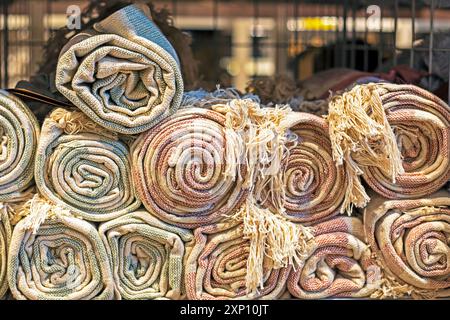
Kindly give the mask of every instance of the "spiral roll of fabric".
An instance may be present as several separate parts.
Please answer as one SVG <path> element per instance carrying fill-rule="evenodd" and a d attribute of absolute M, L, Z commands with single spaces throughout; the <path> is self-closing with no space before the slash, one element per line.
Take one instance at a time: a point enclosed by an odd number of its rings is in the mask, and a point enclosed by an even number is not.
<path fill-rule="evenodd" d="M 390 275 L 390 279 L 385 284 L 386 290 L 391 296 L 398 297 L 409 295 L 418 298 L 425 298 L 450 297 L 450 250 L 449 246 L 450 222 L 450 192 L 442 190 L 424 199 L 402 200 L 391 200 L 375 195 L 364 213 L 364 225 L 368 242 L 381 264 Z"/>
<path fill-rule="evenodd" d="M 226 150 L 229 146 L 224 131 L 224 125 L 225 117 L 221 114 L 211 110 L 196 108 L 180 109 L 175 115 L 166 119 L 147 132 L 139 136 L 132 148 L 132 155 L 133 163 L 132 170 L 137 193 L 147 210 L 164 221 L 181 227 L 192 228 L 217 222 L 225 215 L 231 215 L 244 201 L 247 191 L 240 180 L 224 174 L 228 165 L 236 165 L 225 158 Z M 245 165 L 241 165 L 240 173 L 243 177 L 245 171 Z"/>
<path fill-rule="evenodd" d="M 0 300 L 4 297 L 8 289 L 7 276 L 7 259 L 10 241 L 11 241 L 12 228 L 9 220 L 10 218 L 7 210 L 7 206 L 5 204 L 1 204 L 0 213 Z"/>
<path fill-rule="evenodd" d="M 185 282 L 188 299 L 214 300 L 219 299 L 276 299 L 285 293 L 287 278 L 291 267 L 274 270 L 271 266 L 270 259 L 266 259 L 264 267 L 265 272 L 264 285 L 258 292 L 247 295 L 246 288 L 247 258 L 249 254 L 250 246 L 249 240 L 244 238 L 243 226 L 230 221 L 197 228 L 194 232 L 194 243 L 186 262 Z"/>
<path fill-rule="evenodd" d="M 21 193 L 29 187 L 33 178 L 33 163 L 37 144 L 39 137 L 39 125 L 34 115 L 29 109 L 20 99 L 4 90 L 0 90 L 0 195 L 0 201 L 7 201 L 12 198 L 21 197 Z"/>
<path fill-rule="evenodd" d="M 425 90 L 412 85 L 378 84 L 378 90 L 387 119 L 395 134 L 402 157 L 402 164 L 405 172 L 398 175 L 394 184 L 387 173 L 381 167 L 369 166 L 363 168 L 363 177 L 370 187 L 382 196 L 392 199 L 404 199 L 421 197 L 431 194 L 441 188 L 450 178 L 450 107 L 439 98 Z"/>
<path fill-rule="evenodd" d="M 115 283 L 121 297 L 125 299 L 158 299 L 162 298 L 179 299 L 183 296 L 183 262 L 193 236 L 190 231 L 172 226 L 162 222 L 145 211 L 137 211 L 101 224 L 99 228 L 99 232 L 109 257 Z"/>
<path fill-rule="evenodd" d="M 108 256 L 95 226 L 90 223 L 77 218 L 73 217 L 69 211 L 51 204 L 36 196 L 27 203 L 24 208 L 29 214 L 14 227 L 9 249 L 7 274 L 10 289 L 15 299 L 22 300 L 68 300 L 91 299 L 112 299 L 116 296 Z"/>
<path fill-rule="evenodd" d="M 136 198 L 131 175 L 131 161 L 127 145 L 120 140 L 116 134 L 108 132 L 93 122 L 80 111 L 70 111 L 59 108 L 53 111 L 44 123 L 35 162 L 35 181 L 40 192 L 45 198 L 70 210 L 75 214 L 90 221 L 105 221 L 136 210 L 140 205 L 140 201 Z"/>
<path fill-rule="evenodd" d="M 292 124 L 290 131 L 297 136 L 296 145 L 290 151 L 285 166 L 284 182 L 285 186 L 285 216 L 292 221 L 307 224 L 315 223 L 339 213 L 345 194 L 346 177 L 343 166 L 336 166 L 333 160 L 330 140 L 328 134 L 328 127 L 325 120 L 317 116 L 305 113 L 294 112 L 290 115 Z"/>
<path fill-rule="evenodd" d="M 318 299 L 332 297 L 352 297 L 357 298 L 368 297 L 379 288 L 382 276 L 381 269 L 371 257 L 372 253 L 369 247 L 364 241 L 364 229 L 361 220 L 355 217 L 336 217 L 313 226 L 313 231 L 315 238 L 315 244 L 301 267 L 291 272 L 288 279 L 287 285 L 290 292 L 294 297 L 304 299 Z"/>
<path fill-rule="evenodd" d="M 95 24 L 92 30 L 85 31 L 73 37 L 62 50 L 58 62 L 55 81 L 57 89 L 68 99 L 90 117 L 93 121 L 110 130 L 125 134 L 136 134 L 147 130 L 177 110 L 181 103 L 183 92 L 183 83 L 177 55 L 172 46 L 153 22 L 148 7 L 144 5 L 130 5 L 114 13 L 102 21 Z"/>

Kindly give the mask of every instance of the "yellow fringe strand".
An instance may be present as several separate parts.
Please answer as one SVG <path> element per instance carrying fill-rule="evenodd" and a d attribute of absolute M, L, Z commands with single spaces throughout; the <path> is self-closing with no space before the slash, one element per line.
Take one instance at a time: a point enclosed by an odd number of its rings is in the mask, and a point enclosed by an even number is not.
<path fill-rule="evenodd" d="M 394 184 L 397 176 L 404 173 L 401 153 L 398 147 L 394 133 L 388 122 L 376 84 L 357 85 L 349 91 L 331 98 L 329 104 L 329 113 L 326 117 L 329 125 L 329 130 L 332 147 L 333 158 L 337 165 L 342 165 L 345 161 L 348 181 L 346 196 L 341 209 L 341 213 L 346 212 L 350 215 L 354 205 L 359 208 L 365 207 L 370 199 L 367 194 L 359 178 L 363 173 L 361 166 L 373 166 L 385 171 L 391 178 Z"/>

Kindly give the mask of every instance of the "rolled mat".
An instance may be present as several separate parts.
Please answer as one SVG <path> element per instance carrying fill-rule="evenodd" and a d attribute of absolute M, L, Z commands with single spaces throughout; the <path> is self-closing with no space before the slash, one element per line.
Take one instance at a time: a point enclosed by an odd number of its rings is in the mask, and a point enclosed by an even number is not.
<path fill-rule="evenodd" d="M 90 299 L 111 299 L 115 297 L 115 290 L 107 252 L 95 227 L 90 223 L 77 218 L 73 217 L 69 211 L 57 206 L 52 205 L 36 196 L 27 203 L 24 208 L 29 214 L 14 227 L 9 251 L 7 276 L 10 289 L 15 299 L 24 300 L 67 300 Z"/>
<path fill-rule="evenodd" d="M 230 222 L 224 222 L 198 228 L 194 232 L 194 245 L 187 259 L 185 277 L 186 292 L 188 299 L 214 300 L 219 299 L 276 299 L 285 293 L 286 281 L 291 267 L 283 268 L 275 270 L 271 268 L 270 259 L 265 259 L 264 286 L 257 292 L 247 295 L 246 288 L 247 259 L 250 249 L 250 241 L 244 238 L 243 225 Z"/>
<path fill-rule="evenodd" d="M 85 113 L 94 121 L 107 129 L 125 134 L 137 134 L 150 128 L 177 110 L 181 103 L 183 92 L 183 83 L 177 54 L 171 45 L 151 19 L 151 13 L 146 5 L 130 5 L 114 13 L 102 21 L 94 24 L 93 30 L 85 31 L 73 37 L 62 50 L 58 62 L 55 81 L 57 89 L 68 99 Z"/>
<path fill-rule="evenodd" d="M 35 181 L 40 192 L 45 198 L 70 210 L 82 218 L 92 221 L 105 221 L 133 211 L 139 208 L 141 202 L 136 198 L 131 175 L 131 161 L 127 145 L 120 140 L 116 134 L 107 131 L 93 122 L 80 111 L 70 111 L 59 108 L 53 111 L 44 122 L 35 162 Z"/>
<path fill-rule="evenodd" d="M 0 201 L 7 201 L 13 198 L 20 197 L 22 192 L 30 186 L 33 178 L 33 167 L 35 152 L 39 136 L 39 126 L 35 117 L 26 105 L 18 98 L 4 90 L 0 90 L 0 195 Z"/>
<path fill-rule="evenodd" d="M 371 257 L 372 253 L 368 245 L 364 244 L 364 229 L 361 220 L 355 217 L 335 217 L 312 227 L 315 238 L 315 243 L 304 262 L 298 269 L 291 272 L 287 284 L 289 291 L 294 297 L 304 299 L 318 299 L 332 297 L 352 297 L 357 298 L 368 297 L 379 288 L 381 277 L 381 269 Z"/>
<path fill-rule="evenodd" d="M 328 134 L 328 126 L 325 120 L 317 116 L 305 113 L 293 112 L 291 116 L 292 125 L 290 131 L 297 136 L 296 145 L 291 148 L 288 156 L 284 175 L 285 193 L 284 211 L 285 217 L 292 221 L 307 224 L 315 223 L 339 213 L 345 194 L 346 177 L 343 166 L 336 166 L 333 160 L 330 140 Z"/>
<path fill-rule="evenodd" d="M 245 199 L 247 191 L 240 180 L 224 174 L 228 166 L 235 163 L 229 163 L 225 156 L 229 147 L 224 130 L 225 117 L 221 114 L 211 110 L 197 108 L 181 109 L 172 116 L 166 119 L 147 132 L 140 135 L 132 148 L 133 170 L 133 177 L 138 195 L 149 212 L 167 222 L 181 227 L 192 228 L 217 222 L 225 215 L 229 215 L 239 207 Z M 246 166 L 242 165 L 240 171 L 241 176 L 245 174 Z"/>
<path fill-rule="evenodd" d="M 145 211 L 137 211 L 101 224 L 99 228 L 100 235 L 109 256 L 115 284 L 122 299 L 157 299 L 161 298 L 180 299 L 183 295 L 183 261 L 189 248 L 189 244 L 192 240 L 192 235 L 190 231 L 172 226 L 162 222 Z"/>
<path fill-rule="evenodd" d="M 349 91 L 331 98 L 329 112 L 327 118 L 333 150 L 333 157 L 338 165 L 345 164 L 347 179 L 347 189 L 343 207 L 347 212 L 351 212 L 352 206 L 363 207 L 367 205 L 369 198 L 359 178 L 361 175 L 369 186 L 378 193 L 388 198 L 416 198 L 431 194 L 443 186 L 450 179 L 450 108 L 441 100 L 429 92 L 412 85 L 401 85 L 381 83 L 355 86 Z"/>
<path fill-rule="evenodd" d="M 8 289 L 7 276 L 7 259 L 9 246 L 12 232 L 12 228 L 9 219 L 10 218 L 7 210 L 7 206 L 4 204 L 0 204 L 0 300 L 4 297 Z"/>
<path fill-rule="evenodd" d="M 386 297 L 399 297 L 410 295 L 416 298 L 450 297 L 450 253 L 448 240 L 450 232 L 450 193 L 444 189 L 424 199 L 404 200 L 391 200 L 375 195 L 364 213 L 364 223 L 367 239 L 379 262 L 389 274 L 389 277 L 384 285 L 384 292 Z"/>
<path fill-rule="evenodd" d="M 392 199 L 419 197 L 426 196 L 440 189 L 450 178 L 450 107 L 439 98 L 425 90 L 412 85 L 400 85 L 384 84 L 378 86 L 380 96 L 387 119 L 395 134 L 402 157 L 402 164 L 405 172 L 397 176 L 394 183 L 382 169 L 374 166 L 363 167 L 363 177 L 370 187 L 382 196 Z"/>

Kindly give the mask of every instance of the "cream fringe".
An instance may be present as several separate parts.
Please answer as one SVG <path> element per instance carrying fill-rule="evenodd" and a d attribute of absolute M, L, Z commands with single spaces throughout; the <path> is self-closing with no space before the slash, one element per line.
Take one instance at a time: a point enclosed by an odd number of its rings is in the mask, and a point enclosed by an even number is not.
<path fill-rule="evenodd" d="M 285 187 L 283 182 L 284 174 L 284 162 L 289 155 L 289 149 L 295 146 L 296 137 L 289 133 L 285 118 L 291 111 L 289 107 L 261 108 L 259 104 L 249 99 L 235 99 L 226 104 L 220 104 L 212 106 L 213 110 L 224 114 L 226 118 L 225 124 L 226 144 L 225 158 L 226 162 L 225 175 L 242 180 L 244 187 L 249 188 L 249 196 L 245 203 L 232 218 L 243 222 L 245 237 L 250 240 L 250 249 L 247 265 L 246 284 L 247 294 L 257 292 L 259 288 L 263 288 L 264 278 L 265 257 L 269 258 L 271 262 L 270 267 L 275 269 L 285 267 L 289 265 L 298 266 L 306 255 L 308 246 L 307 242 L 313 238 L 311 230 L 298 224 L 294 224 L 280 215 L 284 211 Z M 270 190 L 266 197 L 270 196 L 276 205 L 275 214 L 266 208 L 261 208 L 258 204 L 264 203 L 263 192 L 269 186 Z M 238 176 L 243 163 L 246 167 L 246 173 L 245 177 Z"/>
<path fill-rule="evenodd" d="M 341 165 L 345 162 L 348 183 L 346 195 L 341 208 L 341 213 L 346 212 L 350 215 L 354 205 L 360 208 L 365 207 L 370 199 L 363 186 L 359 177 L 363 172 L 360 166 L 375 166 L 385 171 L 391 178 L 394 184 L 397 176 L 404 173 L 401 154 L 396 142 L 394 133 L 388 122 L 376 84 L 357 85 L 349 91 L 331 98 L 329 104 L 329 113 L 326 117 L 329 125 L 330 138 L 332 146 L 333 158 L 337 165 Z"/>

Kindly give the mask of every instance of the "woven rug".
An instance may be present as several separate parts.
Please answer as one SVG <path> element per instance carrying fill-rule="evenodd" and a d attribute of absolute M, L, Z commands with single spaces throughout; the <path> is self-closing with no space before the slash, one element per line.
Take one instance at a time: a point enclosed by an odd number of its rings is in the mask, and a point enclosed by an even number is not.
<path fill-rule="evenodd" d="M 37 120 L 27 106 L 18 98 L 4 90 L 0 90 L 0 192 L 0 201 L 7 201 L 13 198 L 21 197 L 23 192 L 29 187 L 32 182 L 33 176 L 33 164 L 37 142 L 39 138 L 39 126 Z"/>
<path fill-rule="evenodd" d="M 206 109 L 194 108 L 180 110 L 175 114 L 161 122 L 151 130 L 139 136 L 132 148 L 132 157 L 133 161 L 132 170 L 137 192 L 144 205 L 150 213 L 167 222 L 181 227 L 192 228 L 213 223 L 222 219 L 224 215 L 229 215 L 235 211 L 245 199 L 246 191 L 242 182 L 230 176 L 223 175 L 229 163 L 225 157 L 227 144 L 224 128 L 225 117 L 220 113 Z M 244 175 L 246 166 L 242 166 L 239 174 Z"/>
<path fill-rule="evenodd" d="M 450 193 L 443 190 L 423 199 L 405 200 L 391 200 L 375 195 L 364 213 L 364 223 L 367 239 L 379 262 L 390 276 L 384 285 L 385 295 L 389 297 L 399 297 L 411 295 L 416 298 L 427 298 L 450 297 L 450 252 L 449 248 L 450 220 Z"/>
<path fill-rule="evenodd" d="M 97 123 L 110 130 L 126 134 L 135 134 L 147 130 L 178 109 L 182 99 L 183 83 L 177 54 L 171 45 L 151 19 L 151 13 L 146 5 L 130 5 L 114 13 L 102 21 L 95 24 L 92 30 L 85 31 L 73 37 L 61 51 L 56 72 L 56 87 L 62 94 Z"/>
<path fill-rule="evenodd" d="M 10 219 L 7 209 L 6 205 L 2 204 L 0 210 L 0 300 L 5 296 L 8 289 L 7 276 L 7 260 L 8 250 L 11 238 L 12 230 L 9 219 Z"/>
<path fill-rule="evenodd" d="M 116 287 L 122 299 L 158 299 L 162 298 L 179 299 L 183 296 L 183 261 L 189 248 L 189 244 L 192 240 L 192 232 L 169 225 L 152 216 L 147 211 L 137 211 L 101 224 L 99 228 L 99 232 L 108 254 Z"/>
<path fill-rule="evenodd" d="M 284 182 L 285 186 L 285 216 L 292 221 L 309 224 L 318 222 L 339 213 L 344 198 L 346 178 L 343 166 L 336 166 L 333 160 L 330 140 L 328 136 L 328 127 L 325 120 L 317 116 L 305 113 L 294 112 L 290 116 L 292 125 L 290 129 L 290 134 L 296 134 L 296 145 L 291 148 L 285 166 Z M 271 200 L 269 196 L 268 203 Z"/>
<path fill-rule="evenodd" d="M 105 221 L 133 211 L 139 208 L 141 202 L 136 198 L 131 175 L 131 160 L 127 144 L 121 141 L 117 135 L 107 131 L 96 124 L 79 111 L 70 111 L 59 108 L 53 111 L 44 122 L 35 162 L 35 181 L 40 192 L 45 198 L 70 210 L 85 219 L 92 221 Z"/>
<path fill-rule="evenodd" d="M 313 226 L 315 244 L 301 267 L 291 272 L 287 285 L 290 292 L 294 297 L 302 299 L 319 299 L 333 297 L 352 297 L 357 298 L 368 297 L 379 288 L 381 277 L 381 271 L 379 267 L 371 257 L 371 251 L 364 241 L 364 229 L 361 220 L 355 217 L 336 217 Z"/>
<path fill-rule="evenodd" d="M 115 290 L 107 252 L 94 225 L 83 220 L 73 217 L 69 211 L 57 206 L 52 205 L 36 196 L 27 203 L 23 209 L 28 215 L 15 226 L 12 235 L 8 259 L 8 281 L 10 289 L 15 299 L 22 300 L 68 300 L 91 299 L 111 299 L 115 297 Z"/>
<path fill-rule="evenodd" d="M 275 270 L 271 268 L 270 259 L 265 259 L 264 286 L 258 292 L 247 295 L 246 289 L 247 259 L 250 248 L 250 241 L 244 238 L 243 225 L 230 222 L 221 222 L 221 223 L 200 227 L 194 231 L 194 244 L 186 262 L 185 282 L 187 298 L 192 299 L 212 300 L 219 299 L 276 299 L 285 293 L 286 282 L 290 267 Z"/>

